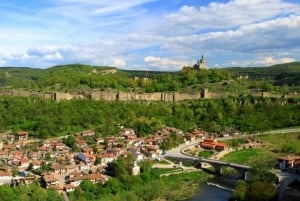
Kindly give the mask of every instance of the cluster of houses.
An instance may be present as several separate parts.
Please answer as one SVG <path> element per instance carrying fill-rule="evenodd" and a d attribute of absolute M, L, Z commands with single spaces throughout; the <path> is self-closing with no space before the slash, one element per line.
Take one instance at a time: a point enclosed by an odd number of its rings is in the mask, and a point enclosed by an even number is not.
<path fill-rule="evenodd" d="M 174 128 L 167 127 L 148 137 L 138 138 L 133 129 L 122 128 L 119 136 L 99 137 L 94 130 L 87 130 L 68 136 L 74 139 L 76 147 L 76 151 L 65 144 L 65 140 L 60 138 L 56 138 L 35 142 L 36 146 L 25 146 L 29 143 L 33 143 L 34 140 L 28 138 L 28 132 L 24 131 L 20 131 L 14 135 L 12 134 L 7 135 L 5 139 L 0 140 L 0 159 L 3 163 L 0 167 L 0 183 L 6 179 L 8 181 L 12 180 L 17 175 L 13 175 L 12 170 L 25 171 L 32 174 L 40 175 L 41 185 L 46 188 L 52 187 L 58 190 L 64 190 L 68 192 L 73 191 L 83 180 L 89 180 L 94 183 L 105 183 L 109 178 L 105 173 L 105 168 L 107 164 L 115 160 L 120 156 L 126 156 L 130 154 L 134 156 L 136 162 L 146 159 L 158 159 L 163 152 L 160 146 L 163 142 L 167 140 L 170 134 L 176 133 L 184 140 L 192 141 L 203 135 L 202 131 L 197 130 L 189 134 L 185 134 L 181 131 Z M 138 175 L 140 172 L 140 168 L 135 162 L 132 168 L 132 175 Z M 35 147 L 29 149 L 28 147 Z"/>
<path fill-rule="evenodd" d="M 200 142 L 200 144 L 201 148 L 209 150 L 222 151 L 224 150 L 227 145 L 225 144 L 227 143 L 219 142 L 215 139 L 213 138 L 204 138 L 202 142 Z"/>
<path fill-rule="evenodd" d="M 160 155 L 164 152 L 159 146 L 168 139 L 171 134 L 177 134 L 182 140 L 182 142 L 192 142 L 199 138 L 203 139 L 199 146 L 205 149 L 217 151 L 223 151 L 227 145 L 212 138 L 206 138 L 206 134 L 203 130 L 199 129 L 189 133 L 185 133 L 175 128 L 166 127 L 161 130 L 148 137 L 137 137 L 133 129 L 122 128 L 118 136 L 99 137 L 94 130 L 86 130 L 67 137 L 73 138 L 76 148 L 75 150 L 65 144 L 66 139 L 56 138 L 40 141 L 33 140 L 28 138 L 29 133 L 25 131 L 18 131 L 15 135 L 11 134 L 7 135 L 5 139 L 0 140 L 0 184 L 6 183 L 15 184 L 19 182 L 20 178 L 24 181 L 37 182 L 41 181 L 41 186 L 47 188 L 51 187 L 60 191 L 64 190 L 68 192 L 74 191 L 77 186 L 84 180 L 88 180 L 94 183 L 105 183 L 109 178 L 105 173 L 105 167 L 120 156 L 134 155 L 135 162 L 132 167 L 132 175 L 139 175 L 140 169 L 136 162 L 146 159 L 159 159 Z M 280 159 L 283 168 L 293 167 L 300 164 L 300 157 L 284 157 Z M 31 177 L 23 177 L 27 174 L 16 176 L 16 172 L 25 172 L 30 174 L 36 176 L 36 180 Z"/>

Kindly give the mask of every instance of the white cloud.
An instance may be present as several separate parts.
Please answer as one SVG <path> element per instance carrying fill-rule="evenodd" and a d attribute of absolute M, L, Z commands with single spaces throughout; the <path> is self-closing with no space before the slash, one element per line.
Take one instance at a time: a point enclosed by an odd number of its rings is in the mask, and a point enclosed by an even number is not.
<path fill-rule="evenodd" d="M 53 53 L 55 54 L 47 54 L 42 58 L 46 61 L 56 61 L 64 59 L 63 58 L 63 56 L 58 52 Z"/>
<path fill-rule="evenodd" d="M 197 8 L 193 6 L 184 6 L 176 13 L 169 14 L 166 18 L 168 23 L 177 28 L 180 27 L 188 31 L 194 31 L 206 29 L 218 28 L 220 29 L 229 28 L 260 22 L 263 20 L 268 20 L 279 16 L 283 16 L 300 13 L 300 5 L 286 2 L 279 0 L 232 0 L 226 3 L 219 3 L 211 2 L 207 7 L 203 7 Z"/>
<path fill-rule="evenodd" d="M 123 67 L 127 64 L 126 63 L 123 59 L 117 58 L 113 60 L 114 66 L 119 67 Z"/>
<path fill-rule="evenodd" d="M 267 56 L 263 58 L 262 59 L 255 62 L 257 64 L 266 66 L 271 65 L 277 64 L 286 63 L 294 62 L 296 60 L 293 58 L 274 58 L 271 56 Z"/>
<path fill-rule="evenodd" d="M 187 62 L 174 60 L 167 58 L 163 58 L 152 56 L 148 56 L 144 58 L 144 61 L 148 66 L 153 67 L 160 70 L 170 70 L 172 71 L 181 69 L 183 66 L 187 66 L 188 64 Z"/>
<path fill-rule="evenodd" d="M 0 17 L 8 16 L 0 29 L 0 39 L 1 43 L 0 50 L 0 65 L 23 65 L 35 67 L 45 67 L 65 63 L 83 63 L 95 65 L 108 65 L 126 68 L 145 68 L 145 63 L 147 68 L 167 70 L 179 69 L 186 64 L 190 65 L 204 53 L 210 57 L 208 66 L 215 66 L 217 62 L 220 67 L 235 61 L 243 63 L 254 64 L 257 60 L 261 61 L 261 65 L 274 62 L 282 62 L 278 59 L 268 60 L 263 59 L 267 54 L 272 58 L 294 58 L 299 61 L 300 43 L 300 4 L 281 0 L 230 0 L 225 3 L 220 3 L 213 2 L 206 6 L 183 6 L 179 8 L 172 8 L 172 13 L 168 10 L 159 12 L 145 5 L 152 2 L 169 4 L 165 1 L 153 0 L 130 0 L 126 1 L 118 0 L 47 0 L 43 5 L 50 1 L 52 5 L 39 8 L 29 7 L 27 12 L 22 12 L 26 7 L 21 7 L 17 10 L 1 12 L 4 9 L 0 9 Z M 278 56 L 277 52 L 286 52 L 286 55 Z M 240 58 L 247 59 L 243 62 Z M 173 2 L 170 6 L 177 4 Z M 195 0 L 196 4 L 201 4 Z"/>
<path fill-rule="evenodd" d="M 5 60 L 1 60 L 0 58 L 0 65 L 2 65 L 2 66 L 6 64 L 6 61 Z"/>

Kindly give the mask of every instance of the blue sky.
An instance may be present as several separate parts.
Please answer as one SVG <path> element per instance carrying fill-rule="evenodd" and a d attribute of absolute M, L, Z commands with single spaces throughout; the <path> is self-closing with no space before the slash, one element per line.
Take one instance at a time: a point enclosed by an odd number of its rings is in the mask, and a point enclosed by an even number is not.
<path fill-rule="evenodd" d="M 47 68 L 55 65 L 75 63 L 81 63 L 95 65 L 107 65 L 125 69 L 175 71 L 181 69 L 185 65 L 193 65 L 204 54 L 210 68 L 218 68 L 232 66 L 266 66 L 281 63 L 300 61 L 300 0 L 218 0 L 214 1 L 200 0 L 79 0 L 0 0 L 0 66 L 24 66 L 38 68 Z"/>

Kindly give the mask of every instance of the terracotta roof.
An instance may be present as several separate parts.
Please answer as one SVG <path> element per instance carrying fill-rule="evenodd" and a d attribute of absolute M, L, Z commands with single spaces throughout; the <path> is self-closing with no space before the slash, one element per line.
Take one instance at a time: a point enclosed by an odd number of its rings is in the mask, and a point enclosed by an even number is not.
<path fill-rule="evenodd" d="M 226 144 L 226 143 L 219 142 L 215 142 L 215 146 L 222 147 L 228 146 Z"/>
<path fill-rule="evenodd" d="M 7 176 L 12 176 L 12 172 L 0 171 L 0 177 Z"/>
<path fill-rule="evenodd" d="M 202 142 L 200 145 L 204 147 L 208 147 L 212 148 L 216 145 L 213 143 L 208 143 Z"/>
<path fill-rule="evenodd" d="M 64 189 L 74 189 L 76 187 L 74 185 L 70 184 L 65 184 L 64 187 Z"/>
<path fill-rule="evenodd" d="M 43 176 L 44 179 L 46 183 L 55 182 L 53 181 L 58 181 L 59 179 L 58 175 L 54 174 L 47 174 Z"/>
<path fill-rule="evenodd" d="M 285 156 L 279 156 L 278 159 L 285 160 L 300 160 L 300 156 L 294 155 L 287 155 Z"/>
<path fill-rule="evenodd" d="M 21 135 L 27 135 L 29 133 L 26 131 L 19 131 L 18 133 L 19 137 Z"/>
<path fill-rule="evenodd" d="M 57 163 L 52 164 L 52 167 L 50 167 L 54 170 L 66 169 L 65 166 L 62 165 Z"/>

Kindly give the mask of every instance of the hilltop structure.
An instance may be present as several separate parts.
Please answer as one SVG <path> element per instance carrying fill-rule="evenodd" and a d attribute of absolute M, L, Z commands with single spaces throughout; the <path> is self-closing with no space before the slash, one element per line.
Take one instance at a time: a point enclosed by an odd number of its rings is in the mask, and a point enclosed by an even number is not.
<path fill-rule="evenodd" d="M 194 66 L 193 65 L 194 69 L 203 70 L 201 69 L 206 69 L 207 67 L 206 62 L 206 58 L 205 60 L 203 53 L 201 59 L 197 61 L 197 62 Z"/>

